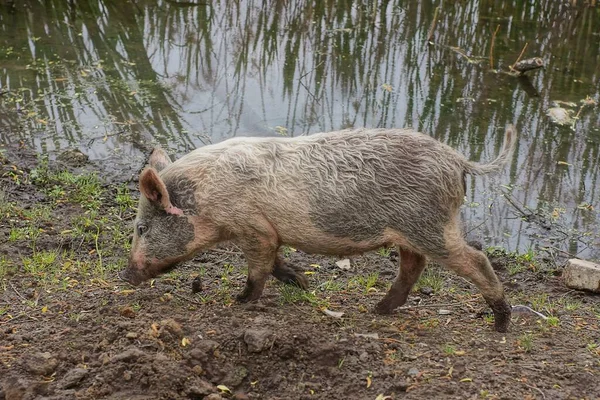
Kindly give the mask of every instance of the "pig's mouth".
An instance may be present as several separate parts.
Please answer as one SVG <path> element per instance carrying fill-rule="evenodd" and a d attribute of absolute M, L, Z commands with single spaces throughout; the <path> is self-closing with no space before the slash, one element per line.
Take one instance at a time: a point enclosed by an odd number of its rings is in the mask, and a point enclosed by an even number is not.
<path fill-rule="evenodd" d="M 160 265 L 156 265 L 152 267 L 147 266 L 141 269 L 131 265 L 127 268 L 123 270 L 118 273 L 118 277 L 134 286 L 139 286 L 143 282 L 148 280 L 154 278 L 159 275 L 170 271 L 174 269 L 177 265 L 179 261 L 175 261 L 167 264 L 167 263 Z"/>

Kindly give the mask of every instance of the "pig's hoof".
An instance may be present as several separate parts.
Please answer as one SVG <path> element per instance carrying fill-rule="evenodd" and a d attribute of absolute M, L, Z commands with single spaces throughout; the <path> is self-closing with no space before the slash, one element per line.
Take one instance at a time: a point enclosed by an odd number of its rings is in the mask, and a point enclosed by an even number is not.
<path fill-rule="evenodd" d="M 276 263 L 272 274 L 275 278 L 284 283 L 288 284 L 292 284 L 297 286 L 305 290 L 307 290 L 309 286 L 309 282 L 305 275 L 286 264 L 287 263 Z"/>
<path fill-rule="evenodd" d="M 287 280 L 283 281 L 284 283 L 289 284 L 295 285 L 304 290 L 307 290 L 309 287 L 309 282 L 307 278 L 305 276 L 298 273 L 293 274 L 295 275 L 289 277 Z"/>
<path fill-rule="evenodd" d="M 509 327 L 511 315 L 512 308 L 510 306 L 505 300 L 501 300 L 492 305 L 492 309 L 494 314 L 495 324 L 495 330 L 498 332 L 507 332 Z"/>
<path fill-rule="evenodd" d="M 389 302 L 384 299 L 378 303 L 375 307 L 374 312 L 381 315 L 391 314 L 393 312 L 394 308 Z"/>

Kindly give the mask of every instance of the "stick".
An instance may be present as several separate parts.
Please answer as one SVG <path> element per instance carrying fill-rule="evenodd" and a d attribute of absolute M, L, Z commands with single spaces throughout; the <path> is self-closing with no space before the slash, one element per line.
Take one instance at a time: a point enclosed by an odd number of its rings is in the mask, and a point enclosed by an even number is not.
<path fill-rule="evenodd" d="M 490 67 L 493 71 L 494 68 L 493 59 L 493 53 L 495 41 L 496 36 L 498 31 L 500 27 L 498 24 L 493 34 L 490 49 Z"/>
<path fill-rule="evenodd" d="M 513 64 L 508 68 L 512 71 L 513 71 L 513 67 L 519 62 L 523 55 L 525 51 L 528 46 L 528 43 L 526 43 L 523 48 L 517 59 L 514 64 Z"/>
<path fill-rule="evenodd" d="M 434 30 L 436 25 L 437 18 L 440 7 L 441 6 L 439 6 L 435 8 L 433 20 L 432 22 L 428 33 L 427 42 L 431 43 L 430 42 L 431 38 L 433 35 Z"/>

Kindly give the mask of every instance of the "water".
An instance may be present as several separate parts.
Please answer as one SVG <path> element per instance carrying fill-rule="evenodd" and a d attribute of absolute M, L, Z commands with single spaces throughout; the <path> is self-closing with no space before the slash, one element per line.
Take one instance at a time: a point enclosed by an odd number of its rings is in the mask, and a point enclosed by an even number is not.
<path fill-rule="evenodd" d="M 475 160 L 490 160 L 500 151 L 505 123 L 514 123 L 520 132 L 518 152 L 504 174 L 470 180 L 463 214 L 468 237 L 522 252 L 531 249 L 553 256 L 570 254 L 600 259 L 599 216 L 600 112 L 597 106 L 580 107 L 581 99 L 600 100 L 600 7 L 593 1 L 482 1 L 446 2 L 372 1 L 361 3 L 349 1 L 205 1 L 31 0 L 0 1 L 0 144 L 22 141 L 53 158 L 66 148 L 78 148 L 96 162 L 126 174 L 136 173 L 149 146 L 159 144 L 178 156 L 193 148 L 235 136 L 299 135 L 353 126 L 380 127 L 414 127 L 444 141 Z M 579 116 L 573 127 L 552 125 L 545 112 L 557 100 L 576 103 L 572 111 Z M 517 79 L 504 73 L 527 45 L 522 58 L 541 56 L 547 67 Z M 496 30 L 492 59 L 489 51 Z"/>

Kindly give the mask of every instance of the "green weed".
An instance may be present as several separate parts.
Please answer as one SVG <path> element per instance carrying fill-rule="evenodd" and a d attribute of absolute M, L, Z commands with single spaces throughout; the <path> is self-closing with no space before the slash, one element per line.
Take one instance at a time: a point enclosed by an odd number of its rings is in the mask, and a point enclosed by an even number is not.
<path fill-rule="evenodd" d="M 454 355 L 456 352 L 456 347 L 450 344 L 446 344 L 445 346 L 444 344 L 443 350 L 442 348 L 444 354 L 447 355 Z"/>
<path fill-rule="evenodd" d="M 294 285 L 281 284 L 279 287 L 280 294 L 279 301 L 281 305 L 289 304 L 306 303 L 312 306 L 322 308 L 320 307 L 325 307 L 329 304 L 327 301 L 318 297 L 314 291 L 306 291 Z"/>
<path fill-rule="evenodd" d="M 444 276 L 442 271 L 439 267 L 435 267 L 426 269 L 419 279 L 415 285 L 415 291 L 419 290 L 423 287 L 430 287 L 435 292 L 439 292 L 443 289 L 444 283 Z"/>
<path fill-rule="evenodd" d="M 389 257 L 392 249 L 391 247 L 383 247 L 379 249 L 378 248 L 377 252 L 380 256 L 385 257 Z"/>
<path fill-rule="evenodd" d="M 379 275 L 379 273 L 374 273 L 364 276 L 357 276 L 351 279 L 349 283 L 350 288 L 358 287 L 362 289 L 364 294 L 367 294 L 375 290 L 375 286 L 376 286 Z"/>
<path fill-rule="evenodd" d="M 525 333 L 518 338 L 517 342 L 519 347 L 523 349 L 524 351 L 528 353 L 532 351 L 533 349 L 533 335 L 529 333 Z"/>

